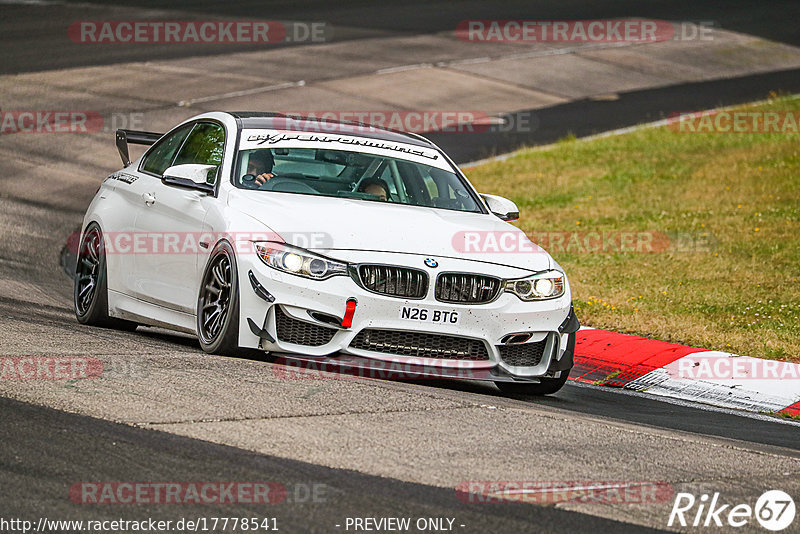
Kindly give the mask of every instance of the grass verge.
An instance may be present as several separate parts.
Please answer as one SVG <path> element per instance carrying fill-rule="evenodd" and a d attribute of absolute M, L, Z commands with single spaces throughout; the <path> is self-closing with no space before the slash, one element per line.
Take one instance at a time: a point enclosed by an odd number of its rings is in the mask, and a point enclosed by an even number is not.
<path fill-rule="evenodd" d="M 586 141 L 567 139 L 546 149 L 523 151 L 503 161 L 490 162 L 466 170 L 478 190 L 503 195 L 515 201 L 521 209 L 520 227 L 553 255 L 565 269 L 571 281 L 575 305 L 581 324 L 706 348 L 766 358 L 800 362 L 800 164 L 800 133 L 680 133 L 667 126 Z M 749 111 L 800 111 L 800 99 L 785 97 L 742 109 Z"/>

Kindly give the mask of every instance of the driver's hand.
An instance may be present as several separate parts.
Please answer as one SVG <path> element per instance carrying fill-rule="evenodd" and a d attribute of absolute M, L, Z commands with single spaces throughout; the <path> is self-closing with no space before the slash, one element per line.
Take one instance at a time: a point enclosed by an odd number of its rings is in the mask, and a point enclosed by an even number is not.
<path fill-rule="evenodd" d="M 263 173 L 255 177 L 255 183 L 260 186 L 264 184 L 272 178 L 274 177 L 274 173 Z"/>

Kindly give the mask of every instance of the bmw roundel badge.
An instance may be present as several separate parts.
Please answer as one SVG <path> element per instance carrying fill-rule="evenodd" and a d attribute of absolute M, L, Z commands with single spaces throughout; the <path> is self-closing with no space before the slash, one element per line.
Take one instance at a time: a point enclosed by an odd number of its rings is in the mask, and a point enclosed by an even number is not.
<path fill-rule="evenodd" d="M 431 258 L 426 258 L 424 262 L 426 266 L 431 267 L 429 268 L 434 268 L 438 267 L 438 263 L 435 259 Z"/>

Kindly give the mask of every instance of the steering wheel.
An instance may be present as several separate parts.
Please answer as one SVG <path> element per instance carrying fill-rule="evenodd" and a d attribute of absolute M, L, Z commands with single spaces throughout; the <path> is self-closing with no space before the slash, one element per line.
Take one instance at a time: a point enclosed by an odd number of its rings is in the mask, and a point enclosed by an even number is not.
<path fill-rule="evenodd" d="M 256 175 L 249 173 L 242 176 L 241 181 L 242 184 L 245 188 L 254 189 L 272 190 L 268 185 L 279 177 L 279 175 L 273 172 L 269 173 L 273 175 L 267 182 L 260 184 L 256 180 Z M 279 178 L 294 178 L 294 176 L 290 175 L 282 174 Z M 297 176 L 302 178 L 302 174 Z"/>
<path fill-rule="evenodd" d="M 243 187 L 250 189 L 260 189 L 260 185 L 255 181 L 256 175 L 249 173 L 241 176 L 241 183 Z"/>
<path fill-rule="evenodd" d="M 297 193 L 320 193 L 316 189 L 305 183 L 296 181 L 296 179 L 283 176 L 279 177 L 278 176 L 272 178 L 263 185 L 262 189 L 270 191 Z"/>

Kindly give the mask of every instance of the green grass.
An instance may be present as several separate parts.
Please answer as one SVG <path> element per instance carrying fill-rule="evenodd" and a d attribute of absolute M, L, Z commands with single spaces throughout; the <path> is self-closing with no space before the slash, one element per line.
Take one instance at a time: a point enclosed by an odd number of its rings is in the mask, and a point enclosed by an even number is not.
<path fill-rule="evenodd" d="M 628 134 L 587 141 L 565 139 L 546 149 L 524 151 L 510 158 L 466 170 L 477 189 L 512 198 L 521 208 L 520 227 L 551 252 L 570 277 L 575 305 L 582 324 L 740 354 L 800 362 L 800 158 L 800 134 L 680 133 L 665 127 L 639 130 Z M 591 252 L 566 238 L 562 244 L 552 241 L 564 232 L 577 232 L 581 238 L 590 232 L 632 232 L 655 239 L 655 252 Z M 747 110 L 800 110 L 800 99 L 775 98 Z"/>

